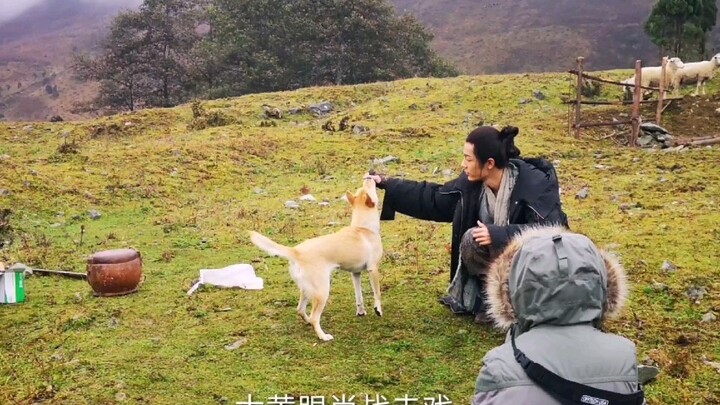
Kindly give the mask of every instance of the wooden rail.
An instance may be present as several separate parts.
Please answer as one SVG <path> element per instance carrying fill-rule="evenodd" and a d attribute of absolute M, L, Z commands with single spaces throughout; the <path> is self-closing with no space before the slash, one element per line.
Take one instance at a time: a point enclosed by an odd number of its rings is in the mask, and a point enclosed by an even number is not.
<path fill-rule="evenodd" d="M 683 99 L 679 97 L 673 98 L 665 98 L 665 83 L 664 78 L 667 62 L 666 56 L 662 61 L 662 80 L 660 80 L 659 87 L 642 86 L 642 60 L 636 60 L 635 67 L 634 83 L 629 84 L 592 76 L 584 72 L 584 57 L 577 57 L 577 69 L 567 71 L 577 77 L 576 94 L 575 100 L 564 100 L 563 103 L 574 105 L 575 118 L 573 124 L 569 125 L 569 130 L 574 130 L 575 137 L 579 139 L 582 128 L 606 126 L 632 125 L 630 145 L 637 148 L 637 140 L 639 135 L 642 118 L 640 112 L 640 106 L 644 104 L 657 103 L 655 115 L 655 122 L 659 125 L 664 111 L 672 101 Z M 583 100 L 582 93 L 585 79 L 618 86 L 625 88 L 632 87 L 633 91 L 632 101 L 605 101 Z M 590 123 L 581 121 L 581 108 L 582 104 L 589 105 L 632 105 L 630 120 L 623 120 L 607 122 L 600 122 Z M 643 100 L 643 90 L 658 92 L 658 100 Z"/>

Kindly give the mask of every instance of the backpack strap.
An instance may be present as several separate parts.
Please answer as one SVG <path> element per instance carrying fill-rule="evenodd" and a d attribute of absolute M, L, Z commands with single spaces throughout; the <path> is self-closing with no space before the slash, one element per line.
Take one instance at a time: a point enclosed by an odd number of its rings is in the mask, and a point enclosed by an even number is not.
<path fill-rule="evenodd" d="M 558 259 L 559 268 L 561 273 L 567 273 L 568 267 L 569 267 L 568 256 L 567 252 L 563 244 L 562 240 L 562 236 L 558 234 L 552 237 L 553 242 L 556 252 Z"/>
<path fill-rule="evenodd" d="M 599 389 L 565 379 L 531 360 L 521 351 L 517 347 L 515 341 L 515 327 L 511 331 L 511 343 L 516 361 L 520 364 L 529 378 L 547 393 L 564 405 L 644 405 L 644 394 L 643 390 L 630 394 L 623 394 Z"/>

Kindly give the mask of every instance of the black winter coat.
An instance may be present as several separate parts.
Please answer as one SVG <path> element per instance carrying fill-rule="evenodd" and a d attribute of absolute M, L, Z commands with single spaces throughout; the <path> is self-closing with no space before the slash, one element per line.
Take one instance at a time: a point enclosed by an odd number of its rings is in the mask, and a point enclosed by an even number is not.
<path fill-rule="evenodd" d="M 479 218 L 480 197 L 484 188 L 482 182 L 470 182 L 464 173 L 457 178 L 442 185 L 423 181 L 419 182 L 394 178 L 387 178 L 384 183 L 385 195 L 380 220 L 394 220 L 396 212 L 420 219 L 442 222 L 452 222 L 452 239 L 450 279 L 454 277 L 459 261 L 459 248 L 462 235 L 469 229 L 475 226 Z M 510 160 L 518 169 L 518 175 L 510 199 L 509 225 L 505 226 L 486 225 L 491 237 L 493 250 L 501 251 L 513 237 L 529 225 L 540 224 L 546 225 L 555 224 L 568 227 L 567 215 L 562 211 L 558 180 L 553 166 L 546 159 L 526 158 Z"/>

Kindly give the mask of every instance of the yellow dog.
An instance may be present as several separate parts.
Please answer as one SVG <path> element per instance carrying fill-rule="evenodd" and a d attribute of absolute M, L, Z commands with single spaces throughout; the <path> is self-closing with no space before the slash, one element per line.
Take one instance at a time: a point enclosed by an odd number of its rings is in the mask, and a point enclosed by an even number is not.
<path fill-rule="evenodd" d="M 374 308 L 377 315 L 382 317 L 381 296 L 379 281 L 379 266 L 383 253 L 380 231 L 380 217 L 378 209 L 378 198 L 375 181 L 366 175 L 362 187 L 354 194 L 346 193 L 347 198 L 352 207 L 352 217 L 351 224 L 334 233 L 307 240 L 294 247 L 283 246 L 256 232 L 250 232 L 251 241 L 258 247 L 270 254 L 285 258 L 290 261 L 290 273 L 300 290 L 300 296 L 297 311 L 305 321 L 311 324 L 319 338 L 325 341 L 332 340 L 333 336 L 324 332 L 320 325 L 320 318 L 329 297 L 331 275 L 334 269 L 340 268 L 351 272 L 355 291 L 356 304 L 358 317 L 366 315 L 361 289 L 360 278 L 361 271 L 368 270 L 374 297 Z M 312 305 L 309 318 L 305 310 L 309 301 Z"/>

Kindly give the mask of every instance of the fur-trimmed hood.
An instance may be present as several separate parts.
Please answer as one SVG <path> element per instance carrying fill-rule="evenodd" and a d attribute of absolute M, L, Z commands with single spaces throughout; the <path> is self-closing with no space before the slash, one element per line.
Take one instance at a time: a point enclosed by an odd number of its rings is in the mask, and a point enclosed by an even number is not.
<path fill-rule="evenodd" d="M 527 229 L 512 240 L 489 269 L 487 281 L 488 312 L 499 328 L 507 329 L 516 324 L 521 333 L 541 324 L 568 325 L 591 322 L 600 327 L 603 320 L 618 315 L 625 303 L 628 292 L 627 280 L 623 268 L 615 257 L 597 248 L 591 240 L 583 235 L 572 233 L 561 227 L 542 226 Z"/>

